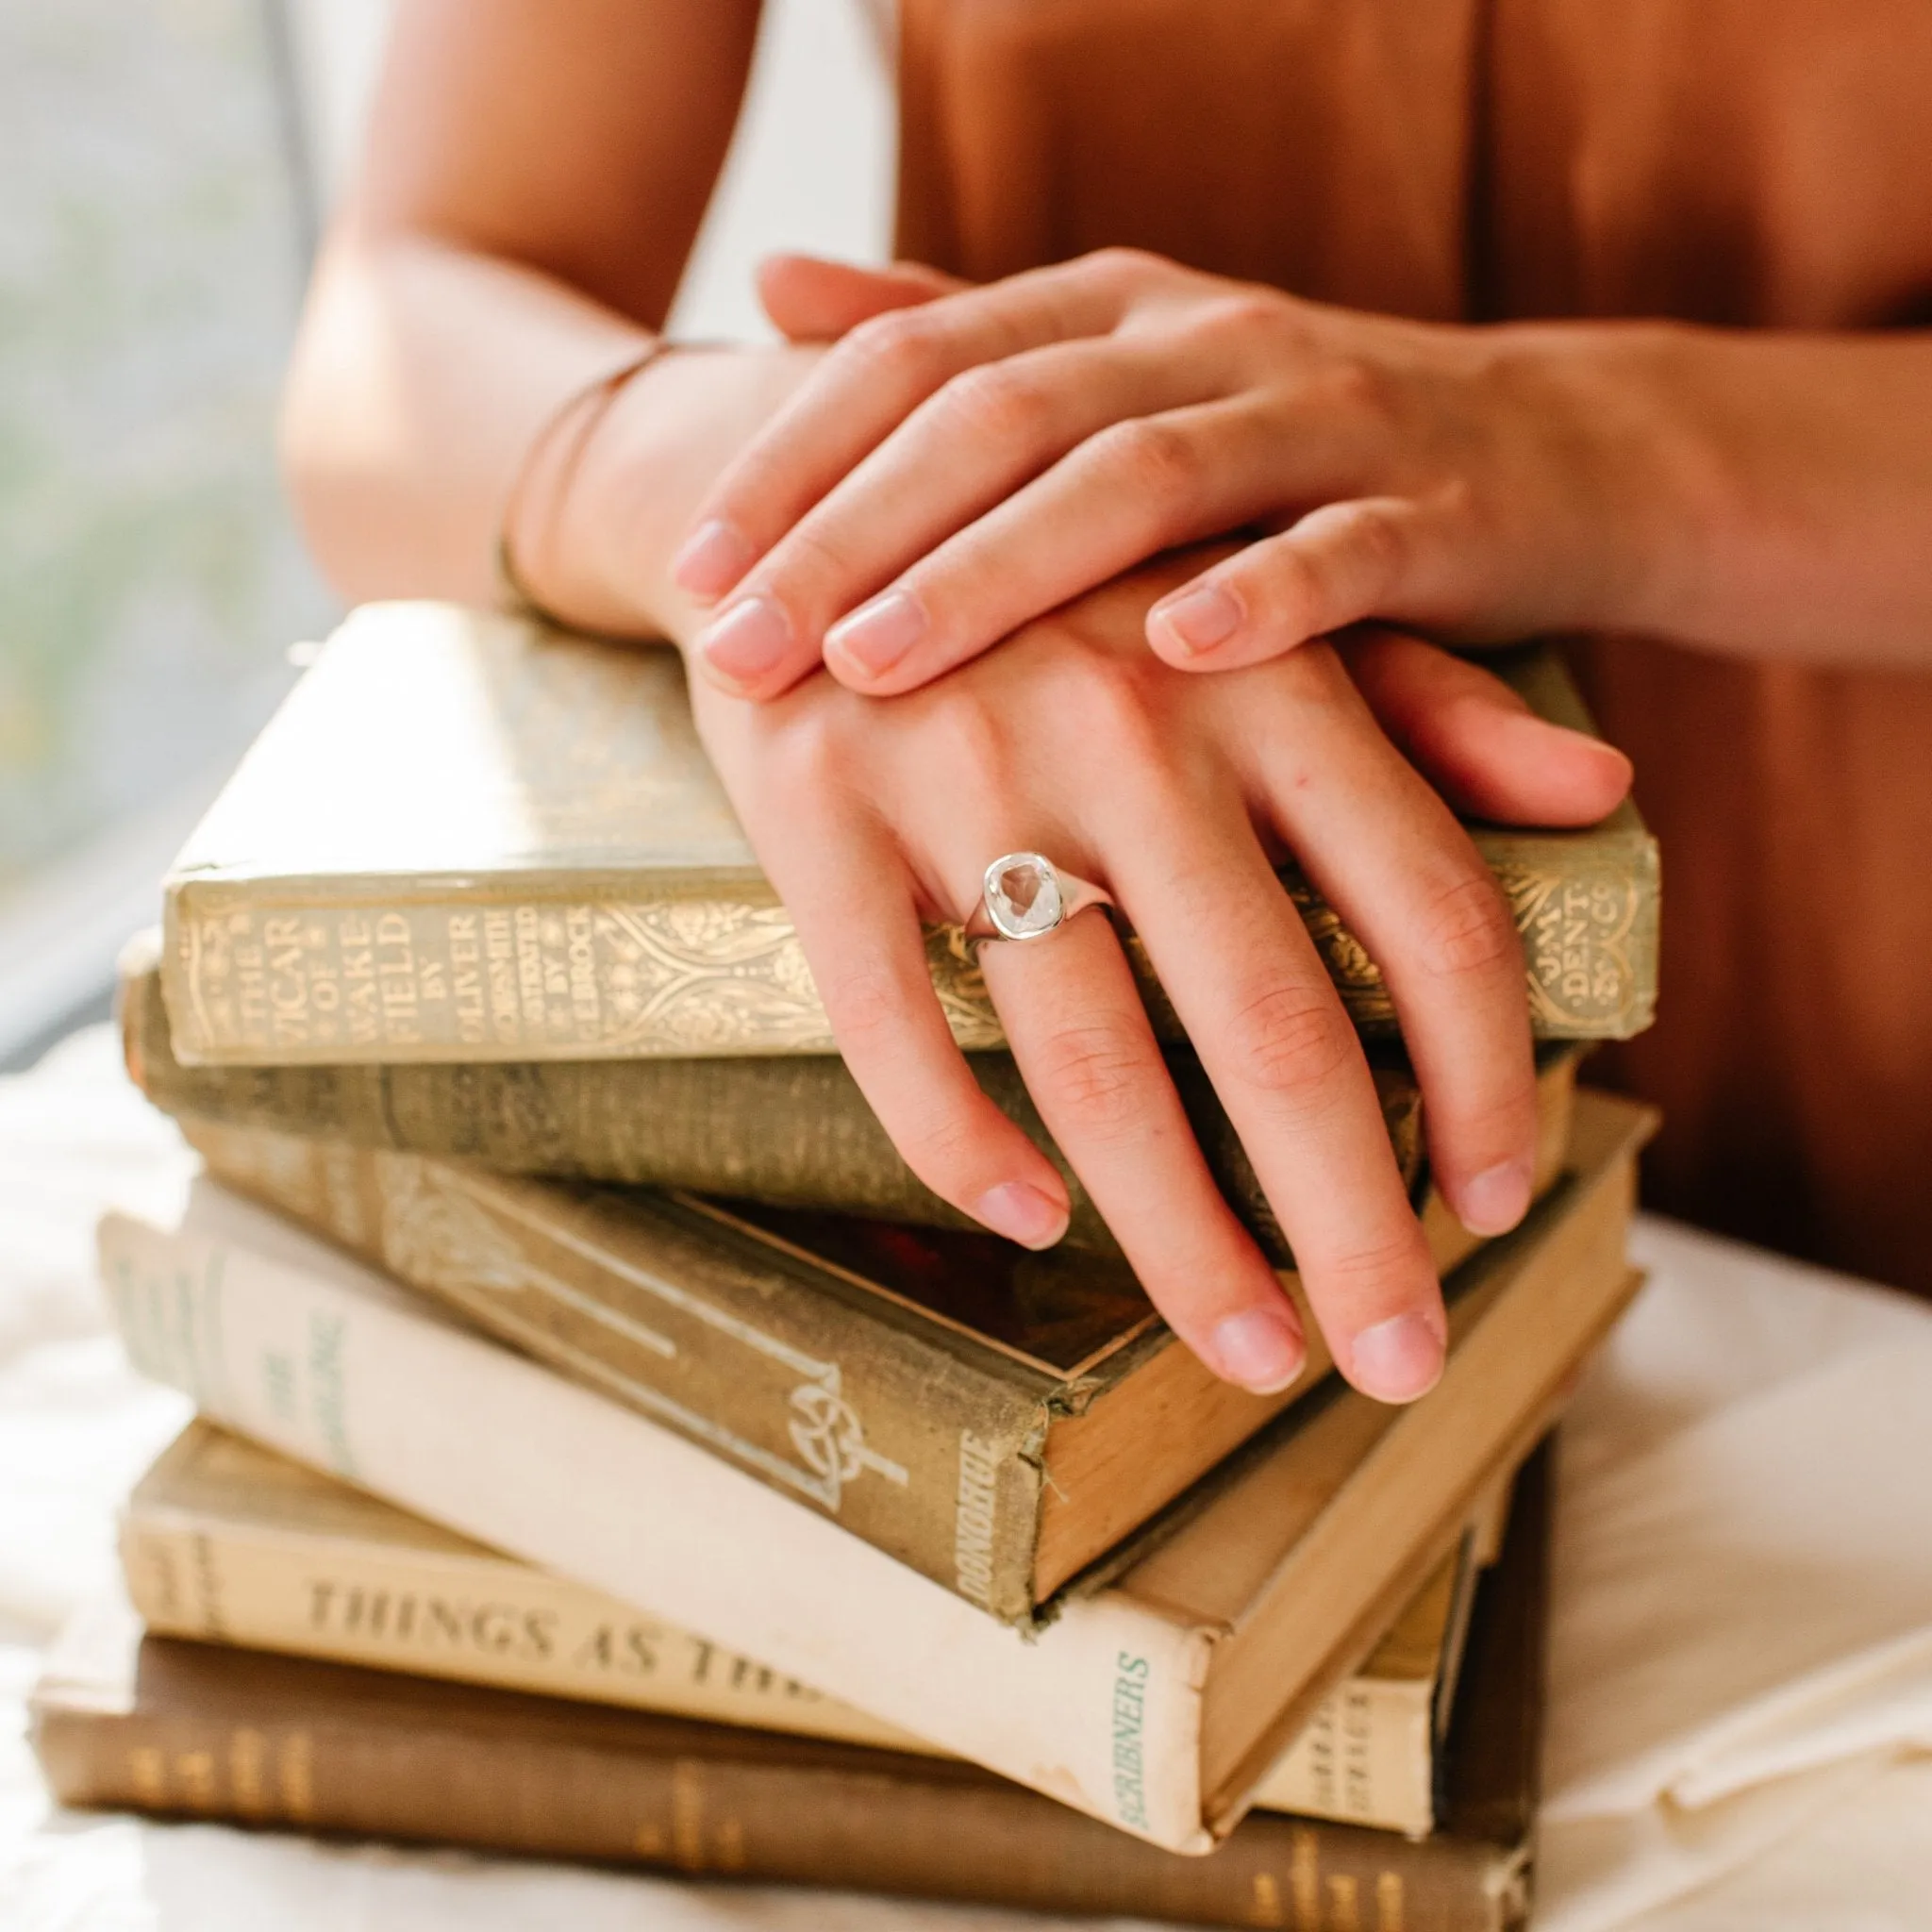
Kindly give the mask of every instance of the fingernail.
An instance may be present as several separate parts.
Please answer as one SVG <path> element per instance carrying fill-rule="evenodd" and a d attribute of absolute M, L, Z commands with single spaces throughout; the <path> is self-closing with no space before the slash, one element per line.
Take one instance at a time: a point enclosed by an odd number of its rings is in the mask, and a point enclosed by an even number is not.
<path fill-rule="evenodd" d="M 735 525 L 715 518 L 698 525 L 677 553 L 673 567 L 674 579 L 678 586 L 695 596 L 708 598 L 721 595 L 738 581 L 755 559 L 751 543 Z"/>
<path fill-rule="evenodd" d="M 774 600 L 759 596 L 734 605 L 700 635 L 696 645 L 707 665 L 723 678 L 741 688 L 750 686 L 776 666 L 786 657 L 791 642 L 791 627 L 784 610 Z"/>
<path fill-rule="evenodd" d="M 1487 1236 L 1502 1235 L 1517 1225 L 1528 1209 L 1532 1192 L 1532 1170 L 1529 1163 L 1518 1160 L 1502 1162 L 1479 1174 L 1462 1187 L 1455 1203 L 1458 1218 L 1472 1233 Z"/>
<path fill-rule="evenodd" d="M 918 599 L 906 591 L 894 589 L 880 595 L 834 625 L 825 635 L 826 651 L 849 658 L 866 675 L 877 677 L 895 666 L 929 628 L 927 617 Z"/>
<path fill-rule="evenodd" d="M 1055 1245 L 1065 1232 L 1069 1220 L 1068 1209 L 1030 1184 L 1011 1182 L 993 1188 L 975 1204 L 972 1211 L 976 1219 L 995 1232 L 1027 1248 L 1041 1249 Z"/>
<path fill-rule="evenodd" d="M 1224 587 L 1205 583 L 1155 608 L 1154 614 L 1186 654 L 1192 655 L 1207 651 L 1225 641 L 1241 625 L 1243 613 L 1240 601 Z"/>
<path fill-rule="evenodd" d="M 1274 1393 L 1289 1386 L 1300 1376 L 1306 1362 L 1306 1348 L 1296 1329 L 1282 1313 L 1264 1306 L 1224 1319 L 1211 1331 L 1210 1345 L 1214 1365 L 1224 1377 L 1257 1393 Z"/>
<path fill-rule="evenodd" d="M 1384 1402 L 1400 1403 L 1415 1400 L 1434 1386 L 1442 1373 L 1445 1349 L 1437 1332 L 1422 1315 L 1411 1313 L 1391 1318 L 1357 1335 L 1350 1352 L 1351 1380 L 1365 1392 Z"/>

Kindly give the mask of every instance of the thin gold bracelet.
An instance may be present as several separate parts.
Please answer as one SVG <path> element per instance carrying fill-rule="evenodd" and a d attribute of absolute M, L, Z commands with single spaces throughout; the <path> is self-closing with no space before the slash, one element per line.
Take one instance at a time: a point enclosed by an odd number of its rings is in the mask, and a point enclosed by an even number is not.
<path fill-rule="evenodd" d="M 498 608 L 508 614 L 564 628 L 571 627 L 532 594 L 515 558 L 510 535 L 532 475 L 553 439 L 579 410 L 586 413 L 564 460 L 559 481 L 565 492 L 592 433 L 614 398 L 628 382 L 677 345 L 659 336 L 643 351 L 608 372 L 571 391 L 555 407 L 526 448 L 507 492 L 494 543 L 493 559 Z"/>

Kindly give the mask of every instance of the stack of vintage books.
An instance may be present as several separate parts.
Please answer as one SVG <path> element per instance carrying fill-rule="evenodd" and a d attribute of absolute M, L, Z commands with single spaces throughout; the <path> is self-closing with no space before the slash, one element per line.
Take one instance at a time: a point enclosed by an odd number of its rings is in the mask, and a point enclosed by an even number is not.
<path fill-rule="evenodd" d="M 201 1153 L 205 1170 L 169 1208 L 103 1223 L 102 1268 L 133 1357 L 201 1411 L 127 1504 L 125 1607 L 104 1606 L 71 1630 L 37 1694 L 37 1745 L 58 1793 L 86 1803 L 927 1895 L 1235 1924 L 1505 1927 L 1522 1915 L 1534 1797 L 1546 1474 L 1530 1457 L 1583 1357 L 1622 1308 L 1641 1109 L 1574 1087 L 1575 1043 L 1645 1024 L 1655 986 L 1657 855 L 1630 808 L 1588 833 L 1475 832 L 1519 915 L 1541 1052 L 1540 1203 L 1517 1234 L 1479 1243 L 1429 1191 L 1416 1095 L 1374 965 L 1299 878 L 1285 876 L 1371 1045 L 1389 1125 L 1450 1294 L 1452 1346 L 1441 1386 L 1411 1408 L 1383 1408 L 1322 1372 L 1270 1398 L 1217 1382 L 1168 1333 L 1081 1191 L 1061 1246 L 1035 1256 L 967 1226 L 898 1161 L 836 1056 L 791 925 L 760 876 L 694 739 L 675 659 L 429 604 L 364 609 L 325 647 L 175 865 L 161 936 L 128 956 L 122 1010 L 130 1070 Z M 984 1087 L 1048 1152 L 960 936 L 938 930 L 928 947 L 938 994 Z M 1224 1191 L 1295 1289 L 1291 1258 L 1235 1138 L 1149 975 L 1175 1076 Z M 1580 715 L 1557 662 L 1533 651 L 1508 660 L 1518 689 L 1551 716 Z"/>

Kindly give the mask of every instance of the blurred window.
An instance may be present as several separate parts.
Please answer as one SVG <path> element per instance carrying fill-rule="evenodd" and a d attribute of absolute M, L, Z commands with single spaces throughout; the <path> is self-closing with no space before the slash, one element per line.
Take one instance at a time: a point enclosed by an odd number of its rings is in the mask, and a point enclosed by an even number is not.
<path fill-rule="evenodd" d="M 35 1035 L 100 991 L 100 944 L 59 958 L 107 897 L 126 899 L 139 867 L 153 871 L 288 683 L 286 646 L 328 622 L 330 603 L 304 558 L 276 482 L 272 438 L 276 388 L 299 298 L 308 225 L 281 16 L 260 0 L 0 0 L 0 1058 L 16 1058 Z"/>
<path fill-rule="evenodd" d="M 318 224 L 354 156 L 387 25 L 390 0 L 0 0 L 0 1066 L 22 1063 L 72 1023 L 105 1011 L 114 953 L 130 930 L 158 915 L 158 879 L 225 774 L 290 682 L 289 645 L 323 634 L 337 611 L 304 558 L 275 473 L 273 433 L 276 393 Z M 750 285 L 753 262 L 777 246 L 880 259 L 890 222 L 891 115 L 886 55 L 891 0 L 769 0 L 744 118 L 672 321 L 678 332 L 709 339 L 767 334 Z"/>

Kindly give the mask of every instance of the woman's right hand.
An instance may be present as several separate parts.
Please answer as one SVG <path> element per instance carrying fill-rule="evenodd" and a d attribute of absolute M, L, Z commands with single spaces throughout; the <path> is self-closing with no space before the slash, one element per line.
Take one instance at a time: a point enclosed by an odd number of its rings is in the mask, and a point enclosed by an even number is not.
<path fill-rule="evenodd" d="M 1440 1374 L 1446 1331 L 1439 1285 L 1394 1162 L 1359 1041 L 1273 865 L 1289 850 L 1382 965 L 1424 1088 L 1433 1170 L 1452 1208 L 1480 1233 L 1511 1226 L 1529 1204 L 1535 1096 L 1521 946 L 1507 909 L 1468 838 L 1398 741 L 1466 808 L 1548 824 L 1594 820 L 1623 795 L 1628 769 L 1615 754 L 1534 719 L 1489 675 L 1409 639 L 1382 632 L 1205 680 L 1153 659 L 1141 641 L 1147 607 L 1200 558 L 1138 572 L 1037 623 L 926 690 L 878 702 L 816 675 L 778 702 L 757 706 L 691 679 L 700 730 L 765 869 L 795 921 L 842 1054 L 902 1155 L 935 1192 L 1010 1239 L 1044 1247 L 1064 1230 L 1067 1200 L 1055 1170 L 974 1084 L 930 988 L 920 926 L 971 914 L 991 857 L 1027 848 L 1108 889 L 1145 945 L 1293 1246 L 1307 1294 L 1343 1374 L 1371 1395 L 1411 1400 Z M 1296 1318 L 1274 1275 L 1215 1189 L 1172 1088 L 1117 936 L 1104 918 L 1078 917 L 1043 942 L 983 949 L 987 986 L 1041 1113 L 1173 1328 L 1221 1375 L 1259 1391 L 1286 1386 L 1306 1358 Z"/>

